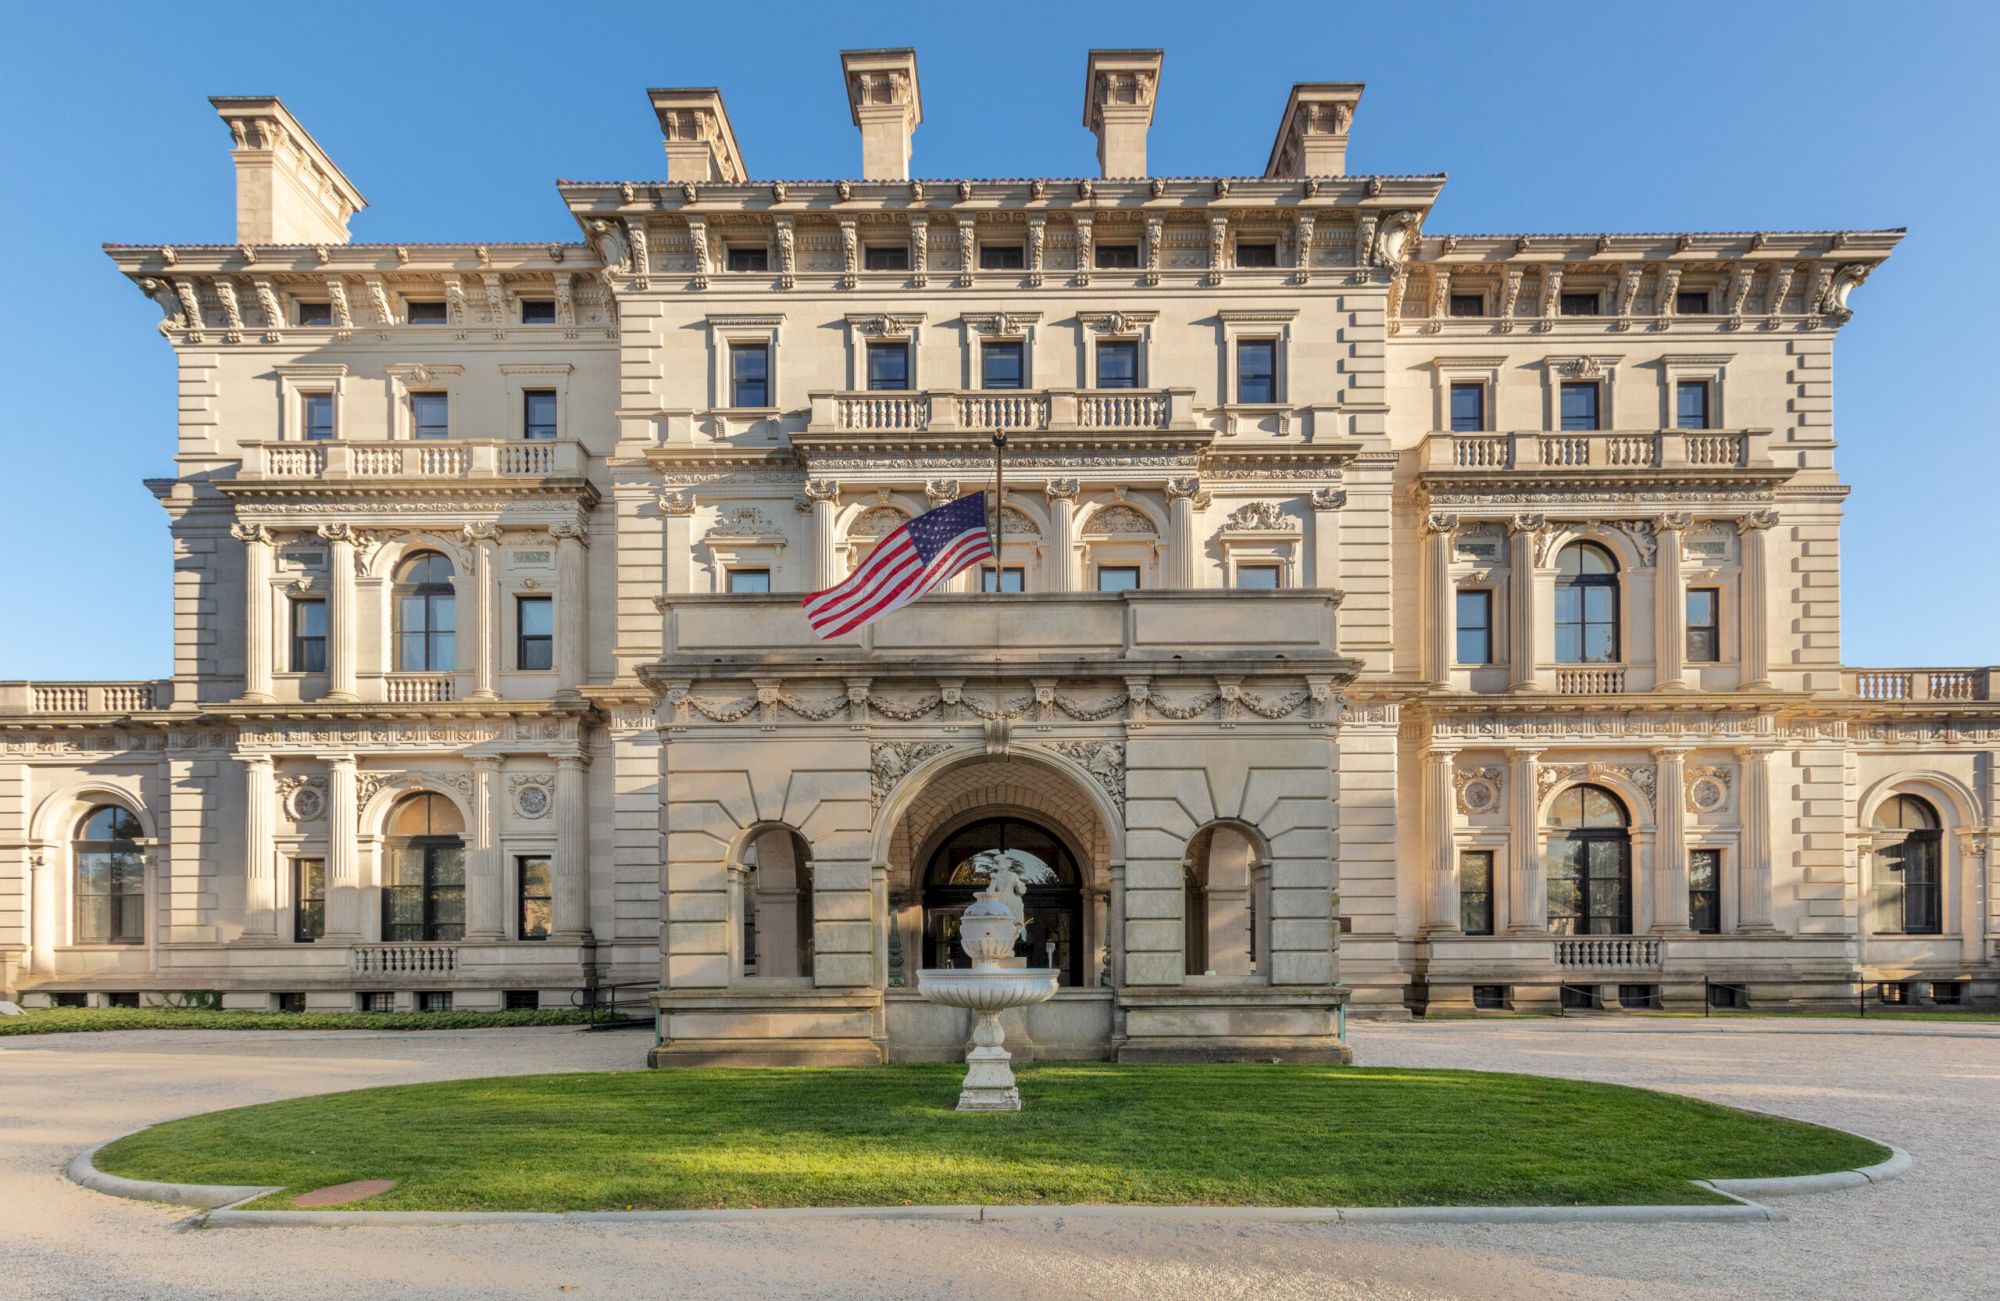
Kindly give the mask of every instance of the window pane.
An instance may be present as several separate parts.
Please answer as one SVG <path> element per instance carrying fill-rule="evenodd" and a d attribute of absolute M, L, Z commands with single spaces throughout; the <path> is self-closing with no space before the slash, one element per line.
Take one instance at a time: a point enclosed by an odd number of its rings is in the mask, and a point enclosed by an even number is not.
<path fill-rule="evenodd" d="M 1708 407 L 1709 384 L 1697 380 L 1693 382 L 1684 381 L 1676 385 L 1676 426 L 1682 429 L 1705 429 L 1710 427 Z"/>
<path fill-rule="evenodd" d="M 1099 343 L 1096 350 L 1096 386 L 1100 388 L 1133 388 L 1138 386 L 1138 366 L 1137 345 L 1136 341 L 1108 341 Z"/>
<path fill-rule="evenodd" d="M 521 303 L 522 324 L 552 324 L 556 322 L 555 302 L 551 300 L 524 299 Z"/>
<path fill-rule="evenodd" d="M 444 672 L 454 670 L 456 666 L 455 635 L 448 633 L 435 633 L 430 635 L 429 662 L 425 666 L 429 671 Z"/>
<path fill-rule="evenodd" d="M 1458 662 L 1466 664 L 1487 664 L 1491 662 L 1491 592 L 1481 591 L 1459 591 L 1456 600 L 1456 616 L 1457 636 L 1456 655 Z"/>
<path fill-rule="evenodd" d="M 734 593 L 770 593 L 770 571 L 766 569 L 732 569 L 727 572 L 727 591 Z"/>
<path fill-rule="evenodd" d="M 323 638 L 326 634 L 326 604 L 322 599 L 304 600 L 293 601 L 294 631 L 297 636 Z"/>
<path fill-rule="evenodd" d="M 552 932 L 552 905 L 549 899 L 524 900 L 522 904 L 521 939 L 547 939 Z"/>
<path fill-rule="evenodd" d="M 1238 370 L 1238 386 L 1237 401 L 1241 403 L 1270 403 L 1276 401 L 1275 372 L 1275 340 L 1246 340 L 1239 342 L 1237 354 Z"/>
<path fill-rule="evenodd" d="M 767 344 L 733 344 L 730 351 L 732 388 L 731 403 L 738 407 L 761 408 L 769 405 L 769 350 Z"/>
<path fill-rule="evenodd" d="M 986 566 L 981 568 L 981 590 L 985 592 L 1016 593 L 1024 591 L 1024 569 L 1020 567 L 1006 567 L 996 573 L 994 567 Z"/>
<path fill-rule="evenodd" d="M 1563 430 L 1595 430 L 1599 428 L 1599 389 L 1596 383 L 1562 383 L 1560 393 L 1560 425 Z"/>
<path fill-rule="evenodd" d="M 909 248 L 901 246 L 869 246 L 864 251 L 864 271 L 907 271 L 910 267 Z"/>
<path fill-rule="evenodd" d="M 1453 317 L 1479 317 L 1484 315 L 1484 297 L 1480 294 L 1451 294 L 1449 302 L 1449 314 Z"/>
<path fill-rule="evenodd" d="M 1239 589 L 1256 590 L 1276 590 L 1280 588 L 1280 567 L 1271 565 L 1249 565 L 1238 567 L 1236 585 Z"/>
<path fill-rule="evenodd" d="M 909 387 L 909 352 L 907 344 L 869 344 L 867 351 L 867 387 L 871 390 L 903 390 Z"/>
<path fill-rule="evenodd" d="M 1599 294 L 1592 293 L 1561 293 L 1559 306 L 1560 314 L 1564 316 L 1594 316 L 1599 314 Z"/>
<path fill-rule="evenodd" d="M 1694 315 L 1707 314 L 1709 310 L 1709 294 L 1705 291 L 1678 291 L 1675 297 L 1675 313 L 1679 315 Z"/>
<path fill-rule="evenodd" d="M 1585 626 L 1583 644 L 1584 648 L 1583 663 L 1615 663 L 1617 659 L 1615 628 L 1593 623 Z"/>
<path fill-rule="evenodd" d="M 427 595 L 423 598 L 427 611 L 428 626 L 433 632 L 455 631 L 455 597 L 451 595 Z"/>
<path fill-rule="evenodd" d="M 1016 270 L 1025 268 L 1025 250 L 1021 244 L 985 244 L 978 247 L 979 266 L 983 270 Z"/>
<path fill-rule="evenodd" d="M 442 301 L 411 301 L 406 304 L 406 318 L 408 323 L 431 323 L 442 324 L 447 323 L 447 313 L 446 304 Z"/>
<path fill-rule="evenodd" d="M 1468 935 L 1487 935 L 1493 933 L 1492 855 L 1490 851 L 1471 851 L 1460 854 L 1461 929 Z"/>
<path fill-rule="evenodd" d="M 1450 427 L 1453 431 L 1464 432 L 1482 431 L 1485 427 L 1484 408 L 1484 385 L 1479 383 L 1453 383 L 1450 388 Z"/>
<path fill-rule="evenodd" d="M 981 350 L 982 387 L 989 389 L 1020 389 L 1024 382 L 1023 344 L 1017 342 L 984 343 Z"/>
<path fill-rule="evenodd" d="M 330 302 L 301 302 L 296 305 L 297 309 L 298 324 L 302 327 L 320 327 L 331 326 L 333 322 Z"/>
<path fill-rule="evenodd" d="M 418 393 L 411 395 L 411 407 L 414 436 L 418 438 L 442 438 L 448 436 L 448 396 L 441 393 Z"/>
<path fill-rule="evenodd" d="M 522 597 L 519 601 L 520 630 L 525 635 L 551 635 L 553 630 L 552 611 L 552 599 L 548 597 Z"/>
<path fill-rule="evenodd" d="M 1094 250 L 1094 265 L 1100 269 L 1136 269 L 1140 264 L 1139 247 L 1135 244 L 1097 244 Z"/>
<path fill-rule="evenodd" d="M 727 250 L 727 269 L 731 271 L 750 271 L 759 272 L 768 270 L 768 249 L 764 247 L 753 247 L 731 246 Z"/>
<path fill-rule="evenodd" d="M 1243 243 L 1239 242 L 1236 247 L 1235 265 L 1241 268 L 1275 268 L 1278 264 L 1277 245 L 1273 243 Z"/>
<path fill-rule="evenodd" d="M 329 393 L 317 393 L 304 395 L 304 437 L 309 440 L 325 440 L 334 437 L 334 404 L 333 395 Z"/>
<path fill-rule="evenodd" d="M 1140 585 L 1140 569 L 1135 566 L 1099 566 L 1096 571 L 1097 589 L 1101 592 L 1109 592 L 1138 590 Z"/>
<path fill-rule="evenodd" d="M 557 407 L 556 392 L 547 390 L 529 390 L 524 393 L 524 436 L 529 439 L 553 439 L 557 437 Z"/>

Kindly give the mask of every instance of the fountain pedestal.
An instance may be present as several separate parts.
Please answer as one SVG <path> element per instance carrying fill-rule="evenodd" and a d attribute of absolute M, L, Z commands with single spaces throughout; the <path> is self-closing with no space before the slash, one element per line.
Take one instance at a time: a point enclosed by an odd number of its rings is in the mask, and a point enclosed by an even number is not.
<path fill-rule="evenodd" d="M 989 882 L 960 917 L 960 945 L 973 962 L 971 969 L 919 970 L 918 992 L 929 1001 L 973 1011 L 972 1044 L 957 1109 L 963 1111 L 1011 1111 L 1021 1109 L 1021 1100 L 1004 1043 L 1005 1032 L 998 1015 L 1010 1007 L 1023 1007 L 1051 999 L 1057 989 L 1058 971 L 1001 966 L 1013 953 L 1021 928 L 1019 879 L 1002 859 L 989 865 Z"/>

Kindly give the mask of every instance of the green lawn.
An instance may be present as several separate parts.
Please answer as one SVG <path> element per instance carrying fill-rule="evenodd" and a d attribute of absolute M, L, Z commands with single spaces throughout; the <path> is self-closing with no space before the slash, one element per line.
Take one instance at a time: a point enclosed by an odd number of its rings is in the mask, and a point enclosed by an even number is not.
<path fill-rule="evenodd" d="M 505 1026 L 582 1024 L 589 1018 L 583 1011 L 571 1009 L 479 1012 L 471 1011 L 391 1013 L 283 1013 L 146 1007 L 142 1008 L 56 1008 L 26 1011 L 18 1016 L 0 1017 L 0 1036 L 144 1029 L 198 1030 L 442 1030 Z"/>
<path fill-rule="evenodd" d="M 962 1115 L 953 1111 L 962 1066 L 924 1065 L 853 1069 L 672 1070 L 481 1079 L 340 1093 L 190 1117 L 118 1141 L 97 1156 L 100 1169 L 135 1178 L 284 1187 L 260 1205 L 283 1208 L 296 1193 L 355 1179 L 392 1178 L 399 1186 L 362 1204 L 369 1209 L 537 1210 L 840 1205 L 1064 1203 L 1315 1205 L 1700 1203 L 1720 1200 L 1688 1179 L 1819 1173 L 1878 1162 L 1889 1154 L 1877 1144 L 1825 1129 L 1633 1088 L 1476 1072 L 1259 1065 L 1126 1067 L 1094 1063 L 1029 1066 L 1018 1072 L 1027 1111 Z"/>

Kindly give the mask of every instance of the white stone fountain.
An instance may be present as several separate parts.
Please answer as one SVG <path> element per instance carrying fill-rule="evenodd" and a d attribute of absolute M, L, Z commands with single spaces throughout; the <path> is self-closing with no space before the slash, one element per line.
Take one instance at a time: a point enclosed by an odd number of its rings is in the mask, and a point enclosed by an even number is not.
<path fill-rule="evenodd" d="M 1023 934 L 1025 886 L 1005 855 L 989 851 L 976 860 L 988 873 L 988 882 L 960 918 L 960 945 L 974 965 L 969 969 L 922 970 L 918 972 L 918 993 L 931 1002 L 970 1009 L 975 1016 L 958 1111 L 1011 1111 L 1023 1106 L 1011 1067 L 1011 1054 L 1003 1047 L 1005 1034 L 998 1015 L 1005 1010 L 1047 1001 L 1057 991 L 1058 971 L 1002 965 L 1012 957 L 1017 939 Z"/>

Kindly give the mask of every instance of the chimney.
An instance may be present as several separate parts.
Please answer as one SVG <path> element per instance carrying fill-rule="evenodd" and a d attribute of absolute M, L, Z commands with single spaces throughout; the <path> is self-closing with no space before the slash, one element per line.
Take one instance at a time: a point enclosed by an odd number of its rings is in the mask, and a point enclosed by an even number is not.
<path fill-rule="evenodd" d="M 350 241 L 348 222 L 367 202 L 276 96 L 212 97 L 211 103 L 230 130 L 236 174 L 236 242 L 240 244 L 344 244 Z"/>
<path fill-rule="evenodd" d="M 668 167 L 667 178 L 670 182 L 740 182 L 748 179 L 719 90 L 712 88 L 655 88 L 647 91 L 661 128 Z"/>
<path fill-rule="evenodd" d="M 1097 136 L 1101 178 L 1131 178 L 1148 176 L 1146 136 L 1152 120 L 1162 61 L 1162 51 L 1156 50 L 1091 50 L 1088 55 L 1084 125 Z"/>
<path fill-rule="evenodd" d="M 841 59 L 852 119 L 862 134 L 862 178 L 872 180 L 908 180 L 911 136 L 923 119 L 914 48 L 841 51 Z"/>
<path fill-rule="evenodd" d="M 1362 83 L 1297 83 L 1291 90 L 1264 175 L 1268 178 L 1336 177 L 1345 175 L 1349 130 L 1364 87 Z"/>

